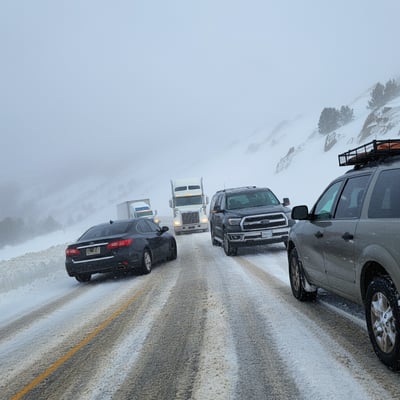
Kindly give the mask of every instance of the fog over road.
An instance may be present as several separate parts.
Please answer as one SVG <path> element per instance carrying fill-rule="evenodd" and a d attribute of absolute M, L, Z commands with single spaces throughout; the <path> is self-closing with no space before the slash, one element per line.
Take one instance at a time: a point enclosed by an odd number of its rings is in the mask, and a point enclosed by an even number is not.
<path fill-rule="evenodd" d="M 59 246 L 60 254 L 52 267 L 59 278 L 56 283 L 63 288 L 58 295 L 33 304 L 24 311 L 18 310 L 0 319 L 0 399 L 274 399 L 398 399 L 399 376 L 382 365 L 372 351 L 362 314 L 357 309 L 322 292 L 315 304 L 299 303 L 292 295 L 288 281 L 286 253 L 282 244 L 262 248 L 240 249 L 237 257 L 226 257 L 221 247 L 212 246 L 208 232 L 188 235 L 177 236 L 178 252 L 177 260 L 155 266 L 151 274 L 122 276 L 96 275 L 89 284 L 80 284 L 65 274 L 63 263 L 63 246 Z M 29 254 L 32 259 L 45 257 L 46 252 Z M 42 287 L 43 299 L 47 289 Z M 18 264 L 18 258 L 9 262 Z"/>

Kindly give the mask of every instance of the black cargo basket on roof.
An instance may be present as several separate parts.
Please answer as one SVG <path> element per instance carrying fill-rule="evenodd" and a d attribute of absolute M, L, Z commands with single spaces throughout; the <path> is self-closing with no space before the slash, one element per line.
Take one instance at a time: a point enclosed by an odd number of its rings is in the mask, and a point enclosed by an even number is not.
<path fill-rule="evenodd" d="M 389 139 L 387 140 L 373 140 L 373 141 L 338 155 L 339 166 L 362 165 L 370 161 L 374 161 L 383 159 L 390 156 L 396 155 L 400 155 L 400 139 Z"/>

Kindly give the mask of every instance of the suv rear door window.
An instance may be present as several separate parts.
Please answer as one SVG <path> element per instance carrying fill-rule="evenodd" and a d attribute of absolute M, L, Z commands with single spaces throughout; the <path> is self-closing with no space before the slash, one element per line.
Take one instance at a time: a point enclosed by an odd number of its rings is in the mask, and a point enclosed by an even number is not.
<path fill-rule="evenodd" d="M 335 218 L 359 218 L 361 213 L 361 208 L 364 195 L 370 176 L 371 175 L 363 175 L 348 179 L 340 197 L 336 211 Z"/>
<path fill-rule="evenodd" d="M 400 218 L 400 169 L 394 169 L 390 170 L 386 170 L 381 172 L 378 178 L 373 191 L 370 202 L 368 213 L 368 218 Z"/>

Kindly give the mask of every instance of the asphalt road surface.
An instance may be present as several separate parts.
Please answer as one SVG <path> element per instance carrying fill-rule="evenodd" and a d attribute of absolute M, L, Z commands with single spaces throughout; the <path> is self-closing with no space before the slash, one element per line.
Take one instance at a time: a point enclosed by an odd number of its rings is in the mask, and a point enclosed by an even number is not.
<path fill-rule="evenodd" d="M 186 399 L 368 399 L 399 399 L 400 377 L 383 366 L 376 357 L 369 342 L 361 309 L 322 292 L 315 303 L 300 303 L 292 296 L 288 282 L 286 252 L 282 244 L 240 250 L 237 257 L 226 257 L 221 247 L 212 246 L 208 232 L 177 236 L 178 259 L 155 266 L 151 274 L 122 276 L 96 275 L 89 284 L 70 283 L 70 290 L 40 306 L 0 326 L 0 399 Z"/>

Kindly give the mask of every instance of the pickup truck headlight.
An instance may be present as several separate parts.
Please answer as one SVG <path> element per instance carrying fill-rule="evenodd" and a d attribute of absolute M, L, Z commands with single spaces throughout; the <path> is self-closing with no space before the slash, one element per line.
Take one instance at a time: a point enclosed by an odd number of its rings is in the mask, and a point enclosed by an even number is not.
<path fill-rule="evenodd" d="M 240 225 L 241 219 L 242 218 L 229 218 L 228 220 L 228 224 L 231 225 Z"/>

